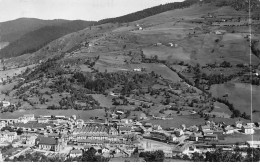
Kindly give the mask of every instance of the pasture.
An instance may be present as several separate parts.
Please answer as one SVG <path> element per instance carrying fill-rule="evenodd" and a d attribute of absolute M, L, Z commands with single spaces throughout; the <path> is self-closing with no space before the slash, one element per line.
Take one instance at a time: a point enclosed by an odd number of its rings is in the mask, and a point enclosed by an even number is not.
<path fill-rule="evenodd" d="M 246 114 L 251 115 L 251 107 L 252 105 L 252 110 L 255 110 L 259 112 L 253 113 L 253 121 L 260 121 L 260 112 L 259 114 L 260 108 L 260 104 L 259 100 L 260 96 L 260 87 L 258 86 L 252 86 L 252 90 L 250 84 L 234 83 L 227 83 L 225 84 L 213 85 L 210 90 L 212 92 L 213 96 L 213 97 L 217 97 L 222 98 L 223 95 L 228 94 L 227 100 L 228 98 L 229 102 L 233 104 L 236 109 L 240 110 L 241 113 L 246 112 Z"/>
<path fill-rule="evenodd" d="M 165 79 L 171 80 L 171 81 L 175 82 L 179 82 L 181 80 L 179 76 L 174 72 L 168 68 L 168 67 L 163 64 L 159 64 L 151 63 L 150 64 L 146 63 L 142 64 L 144 63 L 140 64 L 131 64 L 130 67 L 132 71 L 135 68 L 145 68 L 146 72 L 150 73 L 150 72 L 154 71 L 156 74 L 160 75 Z"/>

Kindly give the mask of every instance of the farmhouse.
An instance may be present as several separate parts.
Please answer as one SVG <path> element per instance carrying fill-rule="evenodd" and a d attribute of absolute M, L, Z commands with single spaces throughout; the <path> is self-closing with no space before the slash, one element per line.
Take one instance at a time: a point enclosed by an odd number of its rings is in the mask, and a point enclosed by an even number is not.
<path fill-rule="evenodd" d="M 208 135 L 210 134 L 206 135 L 204 135 L 204 140 L 207 141 L 213 141 L 218 140 L 218 136 L 215 134 Z"/>
<path fill-rule="evenodd" d="M 254 134 L 254 130 L 253 127 L 249 126 L 242 126 L 241 130 L 242 130 L 243 133 L 248 134 Z"/>
<path fill-rule="evenodd" d="M 82 156 L 83 154 L 82 150 L 72 150 L 70 153 L 70 157 L 72 157 L 73 158 Z"/>
<path fill-rule="evenodd" d="M 260 148 L 260 141 L 247 141 L 246 143 L 252 148 Z"/>
<path fill-rule="evenodd" d="M 11 105 L 12 104 L 8 101 L 2 101 L 0 102 L 4 105 L 1 106 L 6 107 L 7 107 Z"/>
<path fill-rule="evenodd" d="M 0 142 L 7 142 L 5 141 L 9 142 L 13 142 L 12 141 L 17 138 L 17 133 L 15 132 L 9 132 L 8 130 L 4 130 L 6 131 L 0 132 Z"/>
<path fill-rule="evenodd" d="M 234 128 L 229 126 L 225 127 L 224 130 L 225 134 L 233 134 L 234 132 Z"/>
<path fill-rule="evenodd" d="M 235 125 L 237 129 L 238 128 L 242 128 L 243 124 L 243 122 L 241 121 L 236 121 Z"/>

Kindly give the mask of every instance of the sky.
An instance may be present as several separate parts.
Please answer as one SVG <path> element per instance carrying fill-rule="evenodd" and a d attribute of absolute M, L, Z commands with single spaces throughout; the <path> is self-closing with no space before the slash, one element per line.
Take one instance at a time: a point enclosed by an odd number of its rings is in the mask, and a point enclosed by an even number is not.
<path fill-rule="evenodd" d="M 83 20 L 96 21 L 107 18 L 115 17 L 120 16 L 127 14 L 147 8 L 162 4 L 173 2 L 179 2 L 184 0 L 0 0 L 0 22 L 11 20 L 23 17 L 45 19 L 63 19 L 74 20 L 79 19 Z"/>

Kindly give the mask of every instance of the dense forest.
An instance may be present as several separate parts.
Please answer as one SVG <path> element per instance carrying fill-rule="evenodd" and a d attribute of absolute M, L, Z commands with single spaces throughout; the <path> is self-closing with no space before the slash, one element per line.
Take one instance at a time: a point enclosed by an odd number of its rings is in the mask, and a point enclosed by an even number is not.
<path fill-rule="evenodd" d="M 79 21 L 72 21 L 68 23 L 65 23 L 61 25 L 57 26 L 46 26 L 37 30 L 27 33 L 17 40 L 13 42 L 12 42 L 6 47 L 0 50 L 0 57 L 14 57 L 19 56 L 23 54 L 35 52 L 50 42 L 67 34 L 77 31 L 81 30 L 93 24 L 93 22 L 89 22 L 81 21 L 77 20 Z"/>
<path fill-rule="evenodd" d="M 110 18 L 98 21 L 98 24 L 113 23 L 122 23 L 131 22 L 145 18 L 151 16 L 164 12 L 171 10 L 185 8 L 190 6 L 200 1 L 198 0 L 185 0 L 184 2 L 180 2 L 168 3 L 166 4 L 153 7 L 140 11 L 126 15 L 119 17 L 114 18 Z"/>

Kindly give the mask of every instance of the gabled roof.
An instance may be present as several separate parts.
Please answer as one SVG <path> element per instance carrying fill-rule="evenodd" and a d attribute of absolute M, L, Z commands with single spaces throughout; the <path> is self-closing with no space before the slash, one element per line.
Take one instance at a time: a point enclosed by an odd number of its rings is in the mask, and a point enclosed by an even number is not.
<path fill-rule="evenodd" d="M 58 144 L 56 139 L 55 138 L 47 137 L 39 137 L 39 144 L 46 145 L 57 145 Z"/>
<path fill-rule="evenodd" d="M 82 150 L 75 150 L 77 149 L 73 150 L 69 153 L 72 154 L 82 154 Z"/>

